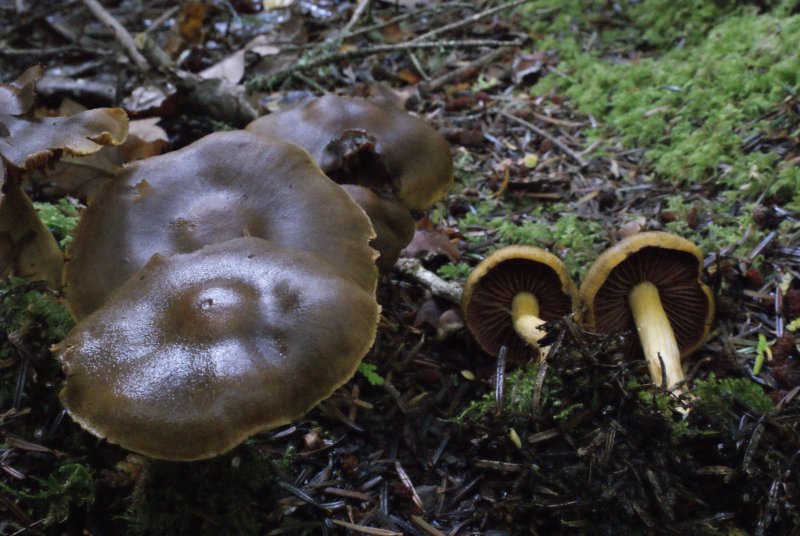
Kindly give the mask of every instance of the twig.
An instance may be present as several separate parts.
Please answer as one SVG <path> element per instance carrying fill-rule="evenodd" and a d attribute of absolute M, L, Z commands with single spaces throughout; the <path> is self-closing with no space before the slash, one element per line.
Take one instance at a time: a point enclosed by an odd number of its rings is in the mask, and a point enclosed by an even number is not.
<path fill-rule="evenodd" d="M 396 471 L 402 483 L 412 494 L 412 500 L 422 513 L 425 511 L 423 503 L 410 478 L 400 462 L 396 460 L 394 462 Z"/>
<path fill-rule="evenodd" d="M 408 258 L 400 258 L 395 265 L 394 269 L 401 274 L 425 286 L 435 296 L 446 299 L 456 304 L 460 304 L 463 291 L 458 284 L 445 281 L 434 273 L 424 268 L 418 259 Z"/>
<path fill-rule="evenodd" d="M 457 21 L 420 35 L 410 41 L 412 42 L 425 41 L 442 34 L 461 27 L 469 25 L 500 11 L 512 8 L 533 0 L 515 0 L 510 2 L 496 6 L 475 14 L 465 19 Z"/>
<path fill-rule="evenodd" d="M 107 54 L 110 52 L 103 50 L 90 50 L 84 47 L 71 44 L 57 47 L 15 49 L 11 48 L 0 48 L 0 56 L 18 57 L 45 56 L 60 55 L 74 52 L 98 54 L 97 55 Z"/>
<path fill-rule="evenodd" d="M 163 24 L 169 19 L 175 15 L 179 12 L 179 6 L 174 6 L 163 13 L 150 24 L 142 33 L 148 35 L 152 33 L 158 29 Z"/>
<path fill-rule="evenodd" d="M 145 71 L 149 70 L 149 65 L 147 61 L 137 48 L 133 36 L 96 0 L 82 0 L 84 4 L 93 14 L 100 21 L 113 29 L 117 40 L 124 48 L 135 64 L 140 71 Z"/>
<path fill-rule="evenodd" d="M 520 46 L 523 41 L 481 40 L 456 40 L 454 41 L 420 42 L 408 42 L 393 44 L 382 44 L 356 49 L 329 53 L 307 61 L 300 60 L 293 66 L 276 71 L 266 76 L 255 77 L 245 85 L 249 91 L 261 91 L 266 90 L 290 76 L 296 72 L 312 69 L 334 62 L 383 53 L 421 49 L 444 48 L 466 48 L 512 46 Z"/>
<path fill-rule="evenodd" d="M 496 414 L 500 416 L 503 412 L 505 378 L 507 347 L 508 346 L 504 345 L 500 348 L 497 358 L 495 381 L 495 392 Z"/>
<path fill-rule="evenodd" d="M 432 80 L 423 86 L 428 91 L 435 91 L 458 79 L 467 73 L 481 68 L 491 63 L 513 51 L 513 47 L 502 47 L 493 50 L 481 56 L 464 66 L 449 72 Z"/>
<path fill-rule="evenodd" d="M 583 158 L 558 139 L 542 129 L 527 121 L 501 110 L 497 111 L 497 113 L 502 116 L 527 128 L 542 137 L 548 140 L 561 150 L 564 153 L 577 162 L 581 168 L 587 167 L 588 163 Z"/>
<path fill-rule="evenodd" d="M 431 536 L 445 536 L 445 533 L 436 528 L 420 516 L 412 515 L 411 518 L 412 523 L 422 530 L 427 534 Z"/>
<path fill-rule="evenodd" d="M 317 82 L 305 75 L 299 72 L 294 72 L 296 73 L 292 73 L 292 77 L 298 81 L 308 86 L 318 93 L 323 94 L 327 93 L 327 90 Z"/>
<path fill-rule="evenodd" d="M 364 534 L 375 536 L 402 536 L 403 533 L 379 528 L 368 527 L 345 521 L 336 519 L 332 519 L 331 522 L 336 525 Z"/>
<path fill-rule="evenodd" d="M 367 9 L 371 1 L 372 0 L 358 0 L 356 7 L 350 19 L 343 29 L 341 33 L 348 33 L 358 22 L 363 14 Z"/>

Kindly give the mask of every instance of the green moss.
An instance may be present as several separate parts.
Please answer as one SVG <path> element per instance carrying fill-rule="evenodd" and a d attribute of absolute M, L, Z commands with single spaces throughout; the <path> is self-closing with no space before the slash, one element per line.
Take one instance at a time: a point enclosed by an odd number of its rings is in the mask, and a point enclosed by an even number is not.
<path fill-rule="evenodd" d="M 88 466 L 73 461 L 69 461 L 55 467 L 44 479 L 40 478 L 31 479 L 36 483 L 17 489 L 13 488 L 0 481 L 0 489 L 11 496 L 19 503 L 24 503 L 24 509 L 33 517 L 43 520 L 44 525 L 58 524 L 66 520 L 71 508 L 84 507 L 92 504 L 95 499 L 95 485 L 93 472 Z"/>
<path fill-rule="evenodd" d="M 63 339 L 74 324 L 69 314 L 64 307 L 53 294 L 44 290 L 36 283 L 32 283 L 20 278 L 11 278 L 8 282 L 0 284 L 0 317 L 3 321 L 2 328 L 7 334 L 14 333 L 16 340 L 38 343 L 37 346 L 48 345 Z M 5 356 L 3 347 L 0 351 L 0 358 Z"/>
<path fill-rule="evenodd" d="M 745 151 L 742 136 L 767 130 L 770 126 L 759 117 L 777 107 L 787 95 L 795 93 L 800 85 L 800 62 L 796 53 L 796 43 L 800 41 L 800 16 L 780 16 L 770 13 L 756 15 L 754 8 L 739 8 L 726 10 L 727 16 L 693 47 L 675 48 L 660 56 L 629 61 L 611 61 L 590 53 L 574 54 L 569 44 L 558 70 L 568 76 L 549 75 L 533 90 L 537 95 L 555 89 L 569 97 L 581 112 L 592 114 L 611 127 L 626 145 L 646 147 L 646 155 L 659 177 L 676 185 L 697 182 L 721 185 L 752 198 L 763 195 L 796 197 L 800 185 L 800 176 L 795 168 L 783 165 L 775 152 Z M 717 20 L 707 2 L 700 19 Z M 641 20 L 646 21 L 659 15 L 652 13 Z M 658 2 L 644 2 L 638 10 L 645 11 L 645 5 Z M 662 13 L 675 14 L 671 9 L 660 9 Z"/>
<path fill-rule="evenodd" d="M 67 198 L 61 198 L 57 204 L 34 202 L 33 204 L 40 218 L 46 227 L 53 233 L 62 249 L 72 240 L 72 232 L 79 219 L 78 206 L 74 201 Z"/>
<path fill-rule="evenodd" d="M 694 198 L 676 194 L 666 198 L 662 216 L 669 216 L 670 221 L 664 223 L 665 230 L 688 239 L 696 244 L 704 254 L 711 254 L 715 252 L 728 251 L 734 254 L 747 255 L 764 237 L 767 232 L 755 225 L 752 212 L 757 208 L 756 204 L 741 205 L 734 203 L 729 204 L 714 202 L 701 198 Z M 753 259 L 757 264 L 760 258 Z"/>
<path fill-rule="evenodd" d="M 466 262 L 459 262 L 457 263 L 451 263 L 440 266 L 436 273 L 445 280 L 454 281 L 465 280 L 469 275 L 471 268 Z"/>
<path fill-rule="evenodd" d="M 507 216 L 487 217 L 486 213 L 492 211 L 491 201 L 479 204 L 475 213 L 469 213 L 458 223 L 462 230 L 474 226 L 488 229 L 493 236 L 492 245 L 499 247 L 510 245 L 530 245 L 548 249 L 562 259 L 573 277 L 577 279 L 581 278 L 599 252 L 602 242 L 597 238 L 605 235 L 602 223 L 571 214 L 559 215 L 560 210 L 568 208 L 559 204 L 544 206 L 540 205 L 530 210 L 521 221 L 507 218 Z M 486 238 L 478 235 L 466 235 L 467 241 L 473 245 L 479 245 Z"/>
<path fill-rule="evenodd" d="M 517 419 L 527 421 L 533 413 L 533 407 L 534 393 L 540 368 L 539 363 L 531 363 L 524 367 L 519 368 L 505 375 L 504 384 L 503 413 L 513 421 Z M 558 376 L 553 374 L 546 374 L 541 390 L 540 409 L 552 414 L 556 420 L 562 420 L 566 418 L 574 411 L 580 408 L 580 404 L 566 405 L 558 393 L 563 388 L 563 384 Z M 468 421 L 480 421 L 496 413 L 497 405 L 494 391 L 485 393 L 482 398 L 471 402 L 469 406 L 456 418 L 454 422 L 461 423 Z"/>
<path fill-rule="evenodd" d="M 758 384 L 746 378 L 731 378 L 717 379 L 713 374 L 705 380 L 699 379 L 694 382 L 693 394 L 697 397 L 696 406 L 713 417 L 721 419 L 729 412 L 736 409 L 736 405 L 740 405 L 747 411 L 759 414 L 768 413 L 774 409 L 774 404 Z"/>
<path fill-rule="evenodd" d="M 383 385 L 385 380 L 377 371 L 377 365 L 373 363 L 363 362 L 363 361 L 359 364 L 358 371 L 370 384 L 374 386 L 378 386 Z"/>
<path fill-rule="evenodd" d="M 44 363 L 51 363 L 48 359 L 50 345 L 62 340 L 74 323 L 65 309 L 53 294 L 44 289 L 42 284 L 33 283 L 17 278 L 12 278 L 7 282 L 0 284 L 0 361 L 11 359 L 18 365 L 0 368 L 0 407 L 7 407 L 17 388 L 20 348 L 23 349 L 24 355 L 44 356 Z M 56 364 L 52 362 L 54 370 L 58 368 Z"/>

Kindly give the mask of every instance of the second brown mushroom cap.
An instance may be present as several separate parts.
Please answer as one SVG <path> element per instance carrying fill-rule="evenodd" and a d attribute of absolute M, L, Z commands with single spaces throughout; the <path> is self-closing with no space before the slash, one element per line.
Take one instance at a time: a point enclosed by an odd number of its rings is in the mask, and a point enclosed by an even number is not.
<path fill-rule="evenodd" d="M 112 292 L 156 254 L 189 253 L 207 245 L 245 236 L 259 237 L 281 247 L 312 252 L 366 289 L 374 289 L 378 273 L 373 264 L 376 254 L 367 243 L 375 235 L 366 216 L 342 189 L 324 176 L 306 152 L 295 146 L 278 140 L 268 140 L 244 131 L 213 133 L 180 150 L 129 164 L 116 179 L 105 184 L 82 215 L 69 250 L 65 276 L 70 311 L 78 320 L 100 307 Z"/>

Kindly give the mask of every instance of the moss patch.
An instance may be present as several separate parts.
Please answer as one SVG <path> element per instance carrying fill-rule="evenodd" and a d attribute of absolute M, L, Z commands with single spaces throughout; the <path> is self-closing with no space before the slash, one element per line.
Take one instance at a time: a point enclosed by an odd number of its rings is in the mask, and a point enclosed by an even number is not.
<path fill-rule="evenodd" d="M 555 47 L 561 60 L 557 73 L 545 77 L 532 91 L 538 95 L 553 91 L 567 95 L 582 112 L 591 114 L 611 127 L 628 147 L 646 147 L 646 156 L 659 176 L 672 184 L 713 183 L 730 189 L 731 196 L 745 194 L 752 199 L 764 195 L 778 197 L 799 206 L 800 172 L 768 147 L 752 147 L 745 143 L 745 138 L 755 135 L 770 136 L 777 127 L 765 116 L 778 109 L 783 101 L 796 95 L 800 84 L 800 64 L 795 47 L 800 40 L 800 15 L 784 16 L 792 7 L 783 2 L 771 12 L 758 14 L 755 7 L 739 6 L 725 10 L 716 2 L 701 2 L 697 8 L 682 7 L 692 12 L 683 25 L 672 25 L 672 19 L 684 11 L 662 8 L 654 1 L 643 3 L 626 14 L 643 25 L 643 37 L 661 45 L 673 42 L 681 35 L 687 38 L 682 44 L 659 55 L 626 57 L 609 56 L 611 44 L 621 37 L 612 31 L 599 30 L 606 37 L 605 48 L 583 52 L 579 38 L 548 33 L 543 43 Z M 796 118 L 789 127 L 795 137 L 800 130 L 800 122 Z M 541 30 L 541 21 L 531 25 L 534 30 Z"/>

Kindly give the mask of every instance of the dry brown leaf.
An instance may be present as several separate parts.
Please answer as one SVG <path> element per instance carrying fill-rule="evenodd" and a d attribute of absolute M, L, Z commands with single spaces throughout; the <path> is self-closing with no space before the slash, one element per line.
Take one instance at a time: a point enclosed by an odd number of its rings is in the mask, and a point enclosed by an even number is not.
<path fill-rule="evenodd" d="M 246 50 L 242 49 L 226 57 L 222 60 L 214 65 L 198 73 L 201 78 L 206 79 L 222 79 L 233 85 L 239 84 L 244 75 L 245 67 L 245 54 Z"/>
<path fill-rule="evenodd" d="M 397 73 L 397 77 L 409 84 L 414 85 L 421 81 L 421 77 L 415 72 L 408 69 L 402 69 Z"/>
<path fill-rule="evenodd" d="M 438 256 L 443 256 L 452 261 L 457 261 L 460 257 L 460 253 L 455 245 L 445 235 L 440 232 L 422 229 L 418 229 L 409 245 L 402 251 L 401 257 L 416 258 L 424 260 L 429 260 Z"/>
<path fill-rule="evenodd" d="M 646 225 L 647 221 L 647 218 L 640 216 L 628 222 L 618 230 L 616 234 L 618 239 L 623 239 L 638 233 L 642 231 Z"/>
<path fill-rule="evenodd" d="M 155 117 L 144 119 L 131 121 L 129 125 L 129 136 L 125 143 L 120 147 L 123 154 L 123 160 L 125 163 L 161 154 L 168 144 L 168 136 L 165 130 L 158 126 L 160 118 Z"/>

